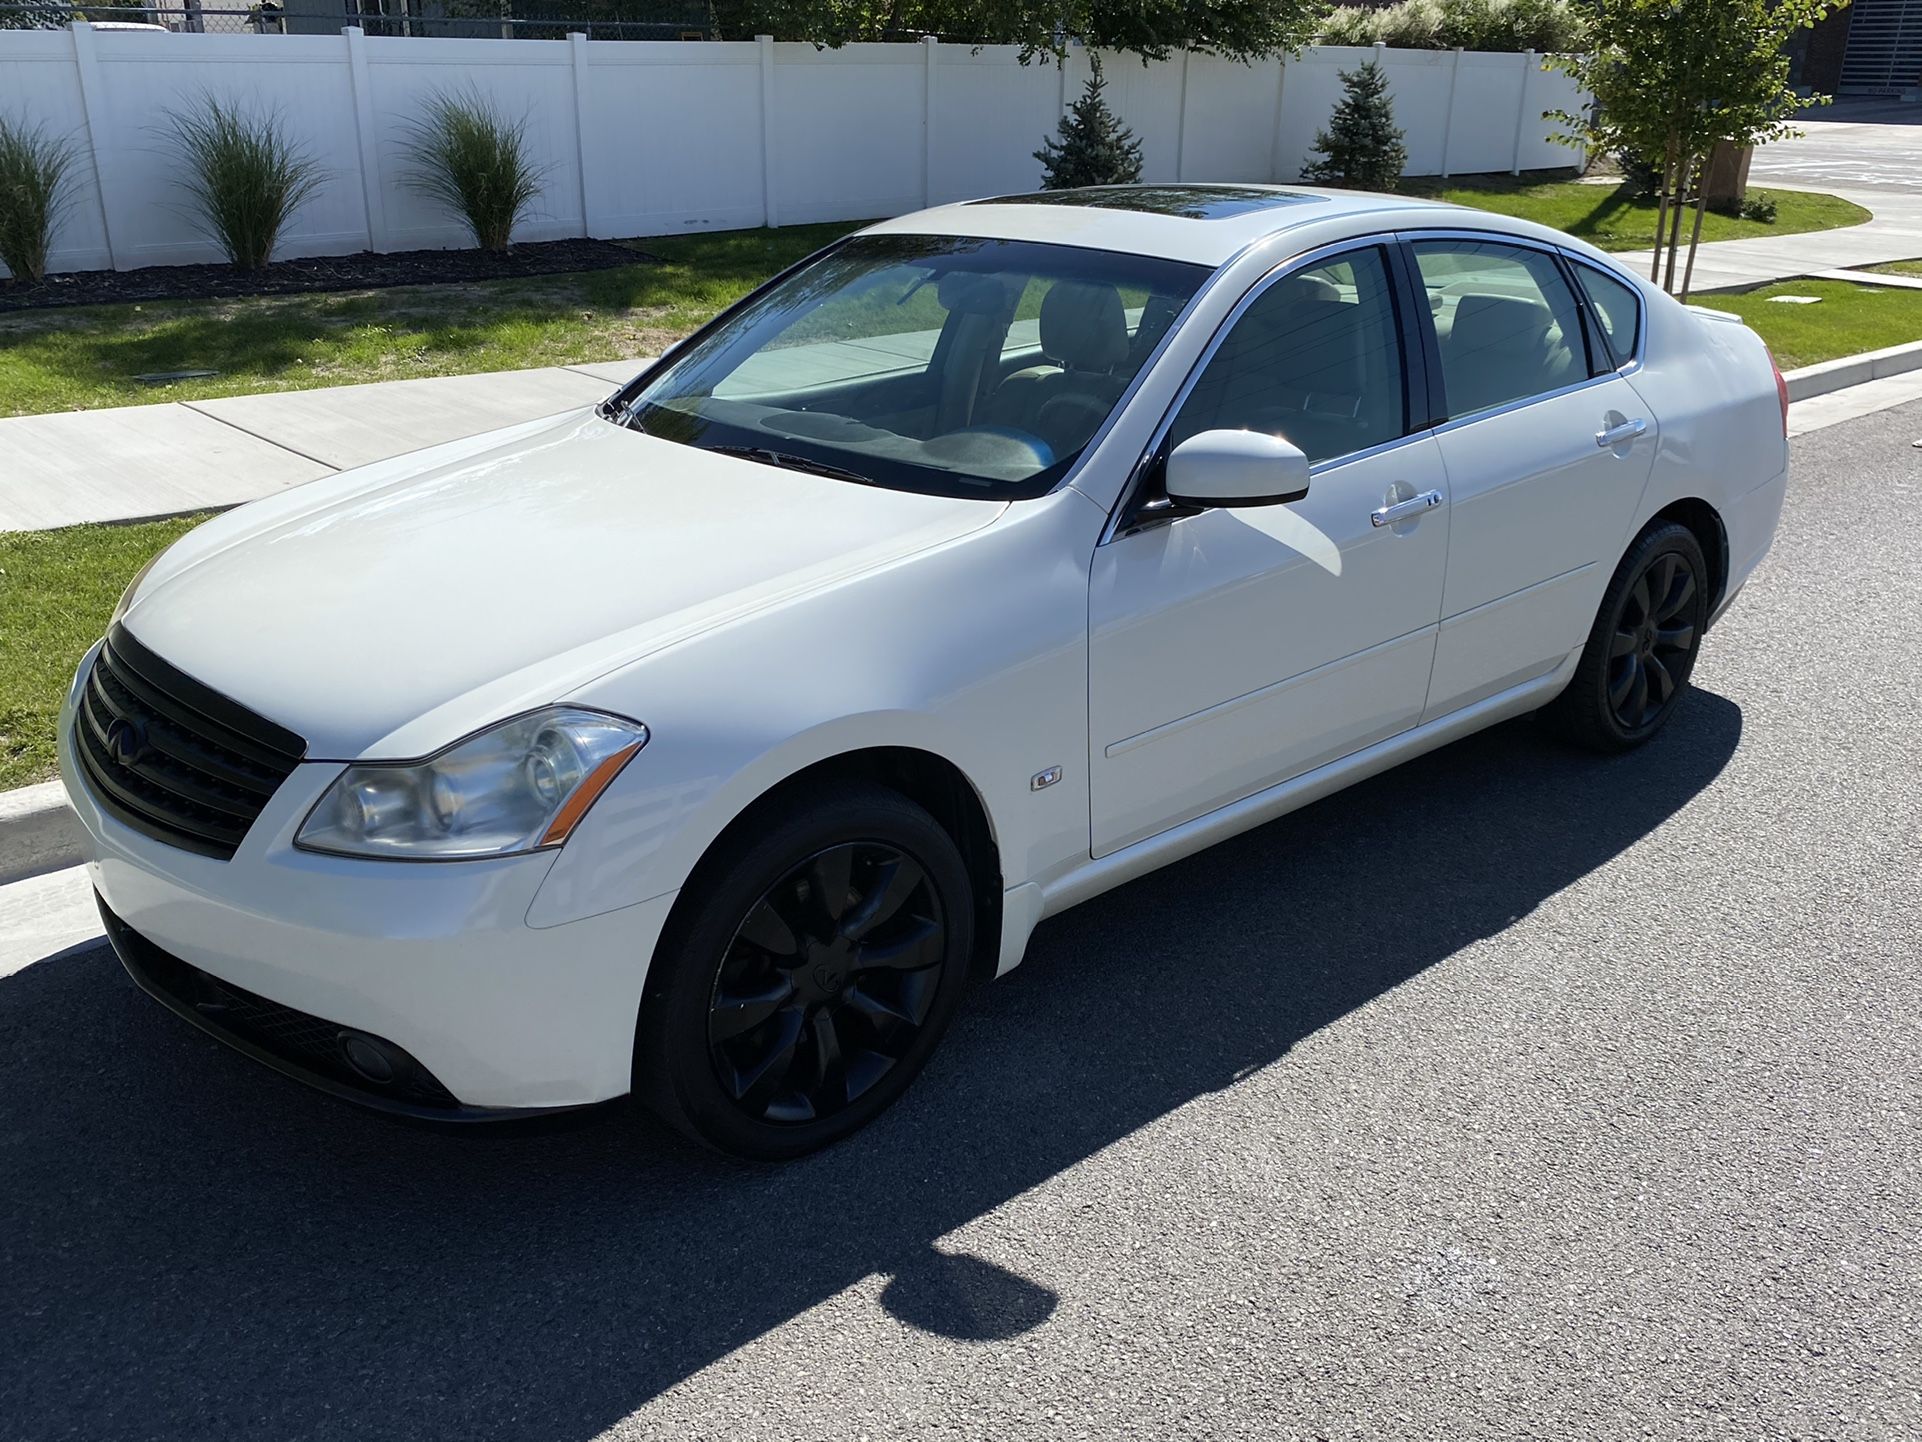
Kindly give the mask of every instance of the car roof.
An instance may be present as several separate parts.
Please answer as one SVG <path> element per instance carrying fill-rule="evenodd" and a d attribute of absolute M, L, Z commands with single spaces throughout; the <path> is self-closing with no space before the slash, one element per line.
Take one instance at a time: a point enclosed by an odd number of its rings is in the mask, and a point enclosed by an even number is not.
<path fill-rule="evenodd" d="M 867 227 L 863 234 L 949 235 L 1065 244 L 1219 266 L 1261 240 L 1292 229 L 1313 230 L 1312 244 L 1332 243 L 1346 234 L 1362 234 L 1392 228 L 1461 228 L 1494 231 L 1591 250 L 1565 234 L 1527 221 L 1446 203 L 1409 197 L 1307 187 L 1246 184 L 1167 184 L 1094 187 L 972 200 L 911 213 Z"/>

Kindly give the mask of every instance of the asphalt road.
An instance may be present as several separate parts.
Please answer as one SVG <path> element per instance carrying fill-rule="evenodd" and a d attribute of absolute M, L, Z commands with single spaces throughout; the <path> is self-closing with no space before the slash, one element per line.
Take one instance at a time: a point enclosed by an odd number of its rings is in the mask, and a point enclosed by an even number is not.
<path fill-rule="evenodd" d="M 1523 722 L 1458 745 L 1047 923 L 1025 968 L 977 995 L 925 1081 L 873 1131 L 786 1170 L 743 1170 L 691 1152 L 637 1118 L 536 1138 L 450 1138 L 398 1128 L 312 1096 L 197 1037 L 136 993 L 98 949 L 0 976 L 0 1437 L 30 1439 L 801 1437 L 1450 1437 L 1896 1438 L 1922 1436 L 1922 542 L 1922 403 L 1799 439 L 1794 486 L 1776 555 L 1707 646 L 1696 693 L 1663 739 L 1609 762 L 1565 753 Z"/>
<path fill-rule="evenodd" d="M 1825 189 L 1888 189 L 1912 194 L 1922 190 L 1922 104 L 1873 99 L 1847 99 L 1803 112 L 1794 119 L 1805 135 L 1761 147 L 1751 162 L 1751 183 L 1764 186 L 1779 182 Z"/>

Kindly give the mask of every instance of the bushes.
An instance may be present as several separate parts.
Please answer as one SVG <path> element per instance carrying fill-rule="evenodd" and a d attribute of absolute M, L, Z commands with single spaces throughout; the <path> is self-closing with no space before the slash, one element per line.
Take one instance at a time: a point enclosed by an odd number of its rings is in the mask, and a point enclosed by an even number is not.
<path fill-rule="evenodd" d="M 1345 5 L 1334 10 L 1323 23 L 1318 43 L 1330 45 L 1371 45 L 1379 43 L 1398 48 L 1450 48 L 1517 53 L 1531 49 L 1545 53 L 1571 50 L 1579 44 L 1582 17 L 1573 0 L 1403 0 L 1380 10 Z"/>
<path fill-rule="evenodd" d="M 513 229 L 542 191 L 542 178 L 528 158 L 525 140 L 526 116 L 511 120 L 478 93 L 441 91 L 428 98 L 422 117 L 408 128 L 407 149 L 412 161 L 408 184 L 465 219 L 479 247 L 496 252 L 507 249 Z"/>
<path fill-rule="evenodd" d="M 41 125 L 31 127 L 0 114 L 0 261 L 4 261 L 16 281 L 34 282 L 44 278 L 48 244 L 55 223 L 67 197 L 74 154 L 70 141 L 51 137 Z"/>
<path fill-rule="evenodd" d="M 316 161 L 290 139 L 278 114 L 254 115 L 206 93 L 193 108 L 168 112 L 168 130 L 188 169 L 182 185 L 192 199 L 189 209 L 205 232 L 223 248 L 232 263 L 244 272 L 264 269 L 286 223 L 320 186 L 326 174 Z"/>
<path fill-rule="evenodd" d="M 1366 43 L 1379 42 L 1394 48 L 1437 48 L 1443 45 L 1440 35 L 1447 18 L 1440 0 L 1400 0 L 1400 2 L 1376 12 L 1375 39 Z"/>

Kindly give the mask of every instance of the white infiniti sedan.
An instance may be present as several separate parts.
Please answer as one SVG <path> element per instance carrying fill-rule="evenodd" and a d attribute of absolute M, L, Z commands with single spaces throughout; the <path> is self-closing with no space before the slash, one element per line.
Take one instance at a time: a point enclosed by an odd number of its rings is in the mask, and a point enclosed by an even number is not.
<path fill-rule="evenodd" d="M 260 1060 L 328 1092 L 411 1117 L 471 1122 L 586 1106 L 634 1092 L 685 1134 L 745 1157 L 790 1157 L 844 1136 L 898 1098 L 930 1056 L 968 983 L 1013 968 L 1040 918 L 1474 730 L 1535 710 L 1576 742 L 1611 751 L 1646 742 L 1684 702 L 1699 645 L 1769 547 L 1786 488 L 1785 389 L 1760 338 L 1732 318 L 1685 309 L 1587 246 L 1531 224 L 1407 199 L 1248 186 L 1157 186 L 1052 193 L 949 206 L 873 226 L 777 277 L 599 406 L 392 459 L 247 506 L 194 530 L 139 576 L 75 678 L 61 721 L 62 763 L 111 941 L 137 982 L 171 1009 Z"/>

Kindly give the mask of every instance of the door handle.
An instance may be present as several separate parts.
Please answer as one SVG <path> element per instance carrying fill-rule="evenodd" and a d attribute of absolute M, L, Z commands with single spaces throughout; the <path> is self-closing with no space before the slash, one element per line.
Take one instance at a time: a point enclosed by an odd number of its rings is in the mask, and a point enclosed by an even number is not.
<path fill-rule="evenodd" d="M 1372 525 L 1376 527 L 1387 526 L 1415 518 L 1442 504 L 1443 498 L 1439 490 L 1430 490 L 1403 501 L 1385 506 L 1372 512 L 1370 517 Z"/>
<path fill-rule="evenodd" d="M 1606 428 L 1598 432 L 1595 439 L 1599 448 L 1611 449 L 1640 437 L 1647 431 L 1647 421 L 1637 417 Z"/>

